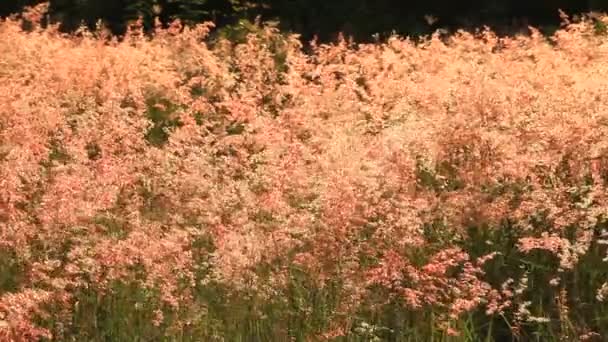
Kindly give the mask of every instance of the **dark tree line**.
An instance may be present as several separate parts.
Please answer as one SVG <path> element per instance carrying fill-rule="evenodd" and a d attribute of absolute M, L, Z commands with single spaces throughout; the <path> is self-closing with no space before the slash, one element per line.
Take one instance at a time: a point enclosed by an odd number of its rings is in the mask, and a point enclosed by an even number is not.
<path fill-rule="evenodd" d="M 50 20 L 61 22 L 64 30 L 73 30 L 83 22 L 93 28 L 99 18 L 117 34 L 124 32 L 127 21 L 142 16 L 147 27 L 151 27 L 156 15 L 164 22 L 179 18 L 187 22 L 213 21 L 220 26 L 232 24 L 241 19 L 252 20 L 257 17 L 279 21 L 282 29 L 300 33 L 307 39 L 315 35 L 323 39 L 331 38 L 336 32 L 343 32 L 361 39 L 369 39 L 375 34 L 385 34 L 393 31 L 404 34 L 422 34 L 438 28 L 469 28 L 487 25 L 499 31 L 521 28 L 527 25 L 540 26 L 558 26 L 560 21 L 558 9 L 573 14 L 597 10 L 608 10 L 608 0 L 468 0 L 464 1 L 442 0 L 410 1 L 388 0 L 216 0 L 50 0 Z M 0 16 L 18 12 L 24 6 L 39 2 L 35 0 L 9 0 L 0 2 Z M 431 15 L 437 20 L 430 20 L 424 15 Z"/>

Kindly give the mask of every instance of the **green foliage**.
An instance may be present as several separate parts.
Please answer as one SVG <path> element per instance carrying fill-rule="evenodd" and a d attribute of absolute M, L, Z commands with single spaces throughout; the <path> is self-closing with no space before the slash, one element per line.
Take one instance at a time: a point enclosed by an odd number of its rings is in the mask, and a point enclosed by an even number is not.
<path fill-rule="evenodd" d="M 127 283 L 115 282 L 108 293 L 102 294 L 91 288 L 81 290 L 77 295 L 71 325 L 63 328 L 61 334 L 55 334 L 58 339 L 67 341 L 76 336 L 78 340 L 95 341 L 141 341 L 162 340 L 166 332 L 166 325 L 156 326 L 152 323 L 154 319 L 153 314 L 154 310 L 158 309 L 158 294 L 154 291 L 143 288 L 136 282 Z"/>
<path fill-rule="evenodd" d="M 16 291 L 19 287 L 19 285 L 25 276 L 23 266 L 19 260 L 17 253 L 13 249 L 7 248 L 0 248 L 0 294 L 2 293 Z"/>
<path fill-rule="evenodd" d="M 175 116 L 176 112 L 180 107 L 169 100 L 159 96 L 150 96 L 146 102 L 147 108 L 147 115 L 152 124 L 146 135 L 146 140 L 151 144 L 158 147 L 161 147 L 168 141 L 170 132 L 173 128 L 181 126 L 181 122 Z"/>
<path fill-rule="evenodd" d="M 436 165 L 432 166 L 422 158 L 418 158 L 417 163 L 417 182 L 419 187 L 431 189 L 437 192 L 448 192 L 463 189 L 465 185 L 463 181 L 459 177 L 457 169 L 451 163 L 444 161 L 437 162 Z"/>

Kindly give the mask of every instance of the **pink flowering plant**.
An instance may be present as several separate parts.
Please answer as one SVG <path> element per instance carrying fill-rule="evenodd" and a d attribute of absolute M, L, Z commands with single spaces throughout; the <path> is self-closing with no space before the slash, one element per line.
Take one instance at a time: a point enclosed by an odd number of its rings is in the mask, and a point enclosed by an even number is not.
<path fill-rule="evenodd" d="M 271 25 L 258 25 L 240 42 L 213 36 L 213 25 L 158 27 L 150 38 L 135 21 L 124 37 L 112 37 L 102 28 L 65 35 L 54 26 L 40 26 L 45 7 L 0 22 L 0 341 L 66 340 L 295 341 L 503 341 L 507 340 L 604 341 L 608 336 L 608 40 L 595 29 L 608 18 L 598 16 L 568 23 L 549 38 L 532 29 L 530 34 L 499 38 L 489 30 L 413 40 L 395 36 L 383 43 L 358 44 L 342 39 L 332 44 L 313 44 L 306 53 L 297 36 L 281 34 Z"/>

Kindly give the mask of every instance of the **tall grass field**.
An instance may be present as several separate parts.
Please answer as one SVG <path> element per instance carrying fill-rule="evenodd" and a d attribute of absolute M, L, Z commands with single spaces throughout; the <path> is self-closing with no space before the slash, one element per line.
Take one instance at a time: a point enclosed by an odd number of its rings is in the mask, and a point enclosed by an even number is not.
<path fill-rule="evenodd" d="M 227 40 L 216 34 L 211 23 L 185 28 L 178 21 L 147 36 L 135 22 L 124 37 L 113 37 L 102 29 L 63 34 L 54 26 L 39 26 L 44 8 L 36 7 L 17 19 L 0 20 L 0 341 L 337 341 L 352 342 L 385 341 L 608 341 L 608 37 L 605 32 L 608 16 L 568 22 L 550 38 L 533 29 L 526 35 L 499 37 L 489 30 L 409 39 L 397 36 L 374 44 L 358 44 L 342 39 L 331 44 L 311 44 L 305 50 L 297 36 L 284 34 L 263 24 L 237 39 Z"/>

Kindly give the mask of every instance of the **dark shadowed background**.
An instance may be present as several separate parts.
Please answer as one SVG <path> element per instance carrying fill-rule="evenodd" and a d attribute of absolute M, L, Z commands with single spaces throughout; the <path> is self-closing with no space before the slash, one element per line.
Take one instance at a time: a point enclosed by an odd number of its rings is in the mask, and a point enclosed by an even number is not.
<path fill-rule="evenodd" d="M 242 19 L 252 20 L 258 16 L 266 20 L 277 20 L 283 30 L 301 33 L 305 40 L 317 36 L 322 40 L 334 39 L 338 32 L 343 32 L 361 41 L 370 40 L 376 34 L 384 36 L 393 32 L 408 35 L 426 34 L 437 29 L 473 28 L 488 25 L 499 33 L 510 33 L 523 29 L 530 25 L 549 31 L 560 24 L 559 9 L 571 15 L 608 9 L 608 0 L 472 0 L 464 1 L 442 0 L 410 1 L 386 0 L 267 0 L 257 1 L 233 0 L 52 0 L 50 20 L 61 22 L 63 30 L 73 30 L 83 22 L 93 28 L 99 18 L 118 35 L 124 31 L 128 20 L 143 16 L 147 27 L 151 27 L 154 16 L 159 16 L 164 23 L 176 18 L 192 22 L 212 20 L 221 26 L 235 23 Z M 5 16 L 19 11 L 25 6 L 40 2 L 29 0 L 0 0 L 0 15 Z"/>

